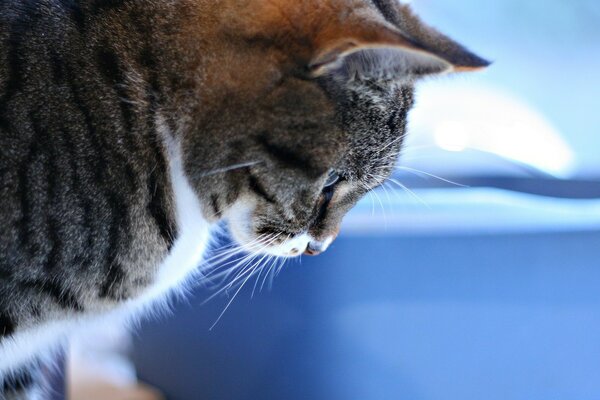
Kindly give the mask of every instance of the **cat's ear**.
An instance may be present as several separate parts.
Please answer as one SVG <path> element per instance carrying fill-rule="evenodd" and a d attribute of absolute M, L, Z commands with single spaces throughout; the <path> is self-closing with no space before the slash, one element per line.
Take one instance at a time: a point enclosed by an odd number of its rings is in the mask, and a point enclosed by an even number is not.
<path fill-rule="evenodd" d="M 423 76 L 452 72 L 475 71 L 486 67 L 491 63 L 474 54 L 456 42 L 422 23 L 407 8 L 398 10 L 396 15 L 383 18 L 362 19 L 351 27 L 339 27 L 336 33 L 335 28 L 328 32 L 327 37 L 323 40 L 310 65 L 312 75 L 316 77 L 333 74 L 351 77 L 366 77 L 390 79 L 417 78 Z"/>

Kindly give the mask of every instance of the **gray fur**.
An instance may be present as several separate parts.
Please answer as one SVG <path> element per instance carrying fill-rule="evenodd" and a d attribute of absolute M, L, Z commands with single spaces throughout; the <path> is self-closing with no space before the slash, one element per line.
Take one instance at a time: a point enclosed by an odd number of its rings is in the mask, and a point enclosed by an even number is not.
<path fill-rule="evenodd" d="M 48 390 L 45 386 L 45 378 L 43 374 L 41 365 L 38 363 L 33 363 L 24 368 L 18 369 L 8 374 L 2 379 L 0 379 L 0 400 L 40 400 L 44 397 Z"/>

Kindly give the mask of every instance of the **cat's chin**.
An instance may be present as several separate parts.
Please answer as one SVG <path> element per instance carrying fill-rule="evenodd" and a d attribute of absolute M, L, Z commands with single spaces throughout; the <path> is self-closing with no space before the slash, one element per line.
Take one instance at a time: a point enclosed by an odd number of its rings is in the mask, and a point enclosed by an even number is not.
<path fill-rule="evenodd" d="M 265 254 L 274 255 L 274 256 L 290 258 L 297 257 L 305 253 L 311 240 L 310 234 L 304 233 L 293 238 L 289 239 L 282 243 L 277 245 L 268 246 L 264 251 Z"/>
<path fill-rule="evenodd" d="M 234 224 L 230 224 L 230 232 L 234 240 L 243 248 L 250 253 L 262 254 L 272 256 L 288 258 L 298 257 L 305 253 L 311 240 L 311 236 L 307 233 L 301 234 L 282 242 L 267 239 L 260 239 L 254 234 L 244 230 L 243 228 Z"/>
<path fill-rule="evenodd" d="M 274 234 L 261 237 L 254 232 L 252 221 L 253 220 L 254 208 L 249 204 L 238 202 L 227 211 L 226 218 L 230 234 L 237 244 L 247 252 L 287 258 L 301 256 L 306 250 L 312 238 L 306 233 L 298 235 L 282 242 L 278 239 L 281 235 Z"/>

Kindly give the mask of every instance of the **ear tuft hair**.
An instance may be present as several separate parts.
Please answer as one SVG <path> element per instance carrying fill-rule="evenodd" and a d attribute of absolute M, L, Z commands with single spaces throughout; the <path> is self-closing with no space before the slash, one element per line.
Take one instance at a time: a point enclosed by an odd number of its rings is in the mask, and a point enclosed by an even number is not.
<path fill-rule="evenodd" d="M 409 80 L 424 76 L 447 73 L 453 71 L 453 66 L 444 60 L 425 52 L 393 47 L 374 47 L 372 48 L 361 48 L 340 58 L 335 62 L 322 66 L 320 70 L 315 71 L 315 76 L 334 75 L 343 79 L 354 80 L 372 79 L 379 80 Z"/>
<path fill-rule="evenodd" d="M 421 22 L 412 12 L 409 6 L 400 4 L 397 0 L 373 0 L 380 13 L 371 15 L 363 19 L 353 21 L 354 25 L 350 30 L 347 26 L 337 32 L 341 34 L 336 41 L 331 40 L 324 44 L 310 65 L 313 76 L 317 77 L 333 74 L 341 74 L 346 78 L 367 77 L 378 79 L 415 79 L 423 76 L 453 72 L 466 72 L 479 70 L 491 65 L 488 61 L 474 54 L 458 43 Z"/>

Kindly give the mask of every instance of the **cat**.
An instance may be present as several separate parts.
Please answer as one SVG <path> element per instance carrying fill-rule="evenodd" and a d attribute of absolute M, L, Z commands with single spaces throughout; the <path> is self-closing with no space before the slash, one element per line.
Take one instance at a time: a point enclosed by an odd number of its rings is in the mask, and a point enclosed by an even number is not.
<path fill-rule="evenodd" d="M 0 0 L 0 382 L 0 399 L 43 399 L 44 384 L 39 371 L 53 350 L 77 329 L 112 318 L 125 320 L 142 313 L 185 282 L 198 269 L 216 223 L 226 220 L 233 238 L 249 250 L 282 257 L 322 254 L 337 236 L 341 220 L 364 194 L 382 184 L 392 173 L 401 150 L 416 80 L 426 76 L 482 69 L 490 63 L 418 20 L 409 7 L 394 0 Z"/>

